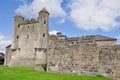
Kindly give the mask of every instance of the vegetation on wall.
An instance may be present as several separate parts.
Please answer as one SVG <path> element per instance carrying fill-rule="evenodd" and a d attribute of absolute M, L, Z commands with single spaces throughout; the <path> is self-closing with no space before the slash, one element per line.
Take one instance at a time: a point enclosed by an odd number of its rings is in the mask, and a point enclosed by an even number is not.
<path fill-rule="evenodd" d="M 45 72 L 47 69 L 47 64 L 36 64 L 36 66 L 41 66 Z"/>

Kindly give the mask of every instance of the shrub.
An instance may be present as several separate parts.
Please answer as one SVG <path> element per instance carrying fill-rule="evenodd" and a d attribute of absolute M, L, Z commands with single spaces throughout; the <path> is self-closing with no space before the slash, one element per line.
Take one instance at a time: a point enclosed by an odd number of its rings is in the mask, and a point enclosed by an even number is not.
<path fill-rule="evenodd" d="M 46 72 L 47 69 L 47 64 L 41 64 L 41 65 Z"/>
<path fill-rule="evenodd" d="M 103 75 L 99 74 L 97 75 L 95 76 L 97 77 L 105 77 Z"/>
<path fill-rule="evenodd" d="M 47 64 L 36 64 L 36 66 L 41 66 L 44 70 L 45 72 L 47 69 Z"/>

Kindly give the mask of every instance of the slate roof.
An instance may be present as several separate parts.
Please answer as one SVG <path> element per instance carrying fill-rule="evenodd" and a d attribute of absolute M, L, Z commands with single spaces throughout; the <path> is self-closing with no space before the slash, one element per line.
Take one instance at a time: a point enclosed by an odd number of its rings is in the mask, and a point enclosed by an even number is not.
<path fill-rule="evenodd" d="M 7 48 L 11 47 L 11 46 L 11 44 L 6 47 Z"/>
<path fill-rule="evenodd" d="M 81 36 L 84 37 L 95 37 L 95 40 L 98 41 L 110 41 L 108 40 L 116 41 L 118 39 L 114 38 L 108 37 L 101 35 L 90 35 L 88 36 Z M 68 40 L 74 40 L 72 41 L 77 40 L 82 37 L 71 37 L 73 38 L 68 38 Z"/>
<path fill-rule="evenodd" d="M 108 37 L 101 35 L 95 35 L 94 34 L 95 38 L 96 41 L 107 40 L 115 40 L 116 42 L 117 39 L 109 37 Z"/>
<path fill-rule="evenodd" d="M 43 12 L 48 13 L 49 15 L 49 13 L 45 7 L 38 13 Z"/>

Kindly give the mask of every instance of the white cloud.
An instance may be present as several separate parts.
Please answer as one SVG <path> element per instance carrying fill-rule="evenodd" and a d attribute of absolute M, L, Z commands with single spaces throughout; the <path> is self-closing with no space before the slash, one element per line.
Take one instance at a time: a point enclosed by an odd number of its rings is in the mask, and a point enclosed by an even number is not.
<path fill-rule="evenodd" d="M 52 30 L 54 31 L 50 31 L 49 34 L 52 35 L 56 35 L 58 34 L 56 33 L 60 31 Z"/>
<path fill-rule="evenodd" d="M 38 12 L 44 7 L 46 7 L 49 13 L 50 13 L 50 17 L 65 17 L 66 15 L 66 13 L 61 6 L 61 5 L 63 1 L 64 0 L 34 0 L 30 3 L 26 2 L 23 1 L 25 0 L 21 0 L 25 3 L 23 5 L 19 6 L 19 8 L 15 11 L 18 13 L 22 13 L 24 16 L 32 18 L 30 17 L 37 17 L 38 16 Z"/>
<path fill-rule="evenodd" d="M 5 47 L 9 45 L 11 42 L 6 35 L 0 33 L 0 52 L 5 52 Z"/>
<path fill-rule="evenodd" d="M 120 0 L 70 0 L 66 2 L 65 0 L 33 0 L 31 3 L 25 0 L 22 0 L 23 4 L 24 5 L 20 5 L 18 9 L 16 9 L 16 12 L 19 13 L 19 12 L 23 14 L 23 16 L 30 18 L 32 17 L 36 17 L 38 16 L 38 12 L 44 7 L 46 7 L 49 13 L 50 13 L 50 17 L 58 18 L 59 20 L 60 21 L 55 21 L 59 24 L 64 23 L 69 16 L 69 18 L 70 20 L 75 23 L 78 28 L 85 30 L 95 30 L 100 29 L 106 31 L 112 30 L 120 25 L 120 20 L 118 23 L 116 20 L 120 14 L 120 4 L 119 6 Z M 70 7 L 66 7 L 67 4 Z M 64 5 L 64 7 L 61 6 Z M 68 13 L 70 14 L 67 14 Z"/>
<path fill-rule="evenodd" d="M 115 36 L 116 40 L 117 38 L 117 43 L 120 44 L 120 35 Z"/>
<path fill-rule="evenodd" d="M 60 24 L 65 22 L 65 18 L 62 18 L 59 22 Z"/>
<path fill-rule="evenodd" d="M 120 23 L 119 21 L 118 23 L 115 19 L 119 16 L 120 16 L 120 0 L 71 0 L 71 1 L 68 6 L 69 6 L 70 10 L 71 10 L 70 13 L 70 17 L 73 22 L 78 26 L 78 28 L 86 30 L 93 30 L 100 29 L 106 31 L 112 30 L 113 29 L 117 27 Z"/>

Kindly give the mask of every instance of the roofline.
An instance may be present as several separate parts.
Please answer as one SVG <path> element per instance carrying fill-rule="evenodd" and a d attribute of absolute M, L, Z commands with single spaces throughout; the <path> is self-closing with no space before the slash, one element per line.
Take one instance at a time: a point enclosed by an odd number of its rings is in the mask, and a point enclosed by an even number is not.
<path fill-rule="evenodd" d="M 6 45 L 6 48 L 10 47 L 11 45 L 10 43 L 7 47 Z"/>
<path fill-rule="evenodd" d="M 117 39 L 105 39 L 103 40 L 95 40 L 98 41 L 117 41 Z"/>

